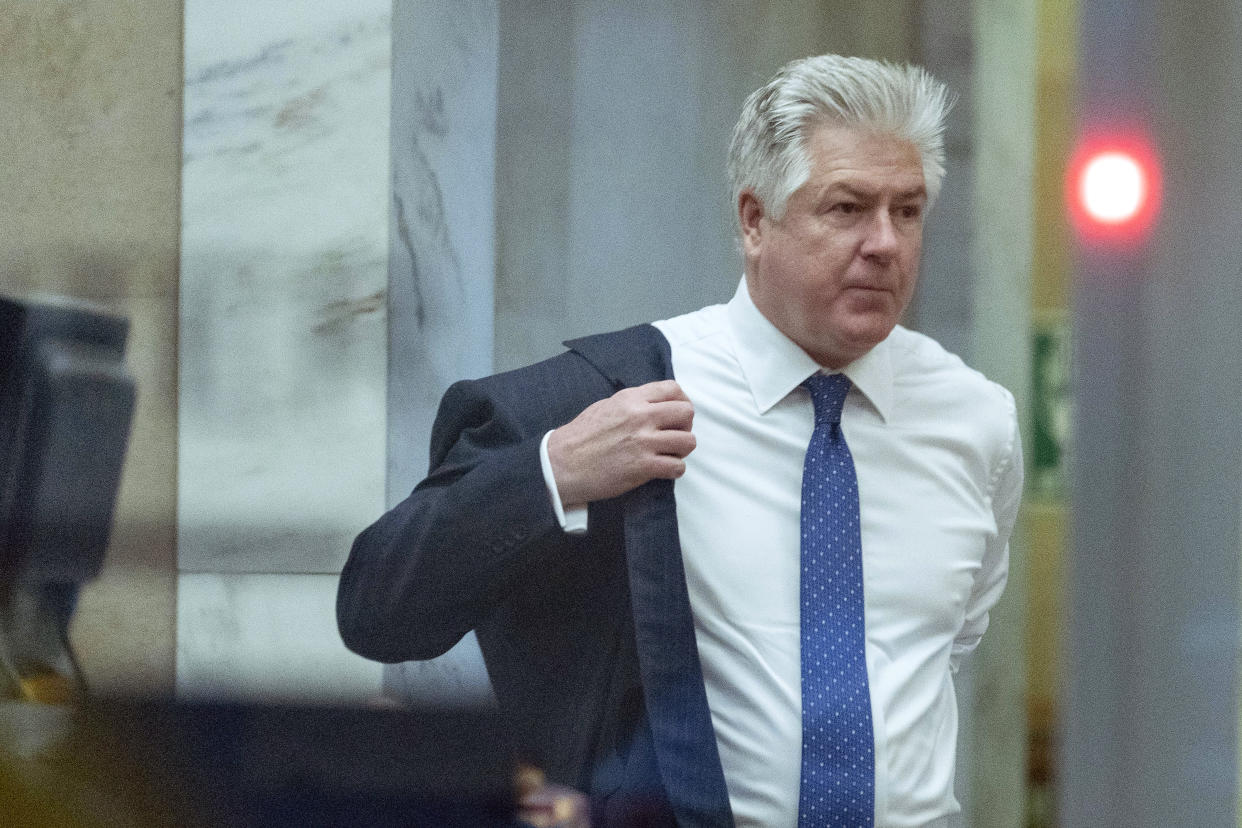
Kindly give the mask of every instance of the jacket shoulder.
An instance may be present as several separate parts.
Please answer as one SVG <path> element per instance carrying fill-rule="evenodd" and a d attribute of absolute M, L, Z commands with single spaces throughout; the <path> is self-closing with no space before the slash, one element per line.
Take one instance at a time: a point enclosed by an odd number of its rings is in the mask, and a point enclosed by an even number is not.
<path fill-rule="evenodd" d="M 662 333 L 649 323 L 620 330 L 566 341 L 565 345 L 573 353 L 585 360 L 608 379 L 616 388 L 627 387 L 672 377 L 670 345 Z"/>
<path fill-rule="evenodd" d="M 621 388 L 672 377 L 668 342 L 652 325 L 641 325 L 627 329 L 566 341 L 567 351 L 531 365 L 481 378 L 454 382 L 444 394 L 432 431 L 432 460 L 442 457 L 465 429 L 496 428 L 513 432 L 510 439 L 521 439 L 563 425 L 595 401 L 609 396 Z"/>

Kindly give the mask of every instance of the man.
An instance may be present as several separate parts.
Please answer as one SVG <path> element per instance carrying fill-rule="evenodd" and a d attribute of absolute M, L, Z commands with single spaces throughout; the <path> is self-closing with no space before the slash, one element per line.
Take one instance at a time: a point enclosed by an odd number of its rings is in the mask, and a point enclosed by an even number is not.
<path fill-rule="evenodd" d="M 793 62 L 749 98 L 734 133 L 729 160 L 746 275 L 731 302 L 661 322 L 567 343 L 570 351 L 538 365 L 449 388 L 433 428 L 430 474 L 407 499 L 359 536 L 342 576 L 337 615 L 345 642 L 362 655 L 386 661 L 437 656 L 475 628 L 500 705 L 511 714 L 519 744 L 554 780 L 586 790 L 594 800 L 596 824 L 796 826 L 826 825 L 938 826 L 959 809 L 952 793 L 956 712 L 951 673 L 980 639 L 1002 587 L 1023 472 L 1013 398 L 928 339 L 897 325 L 915 289 L 924 212 L 941 184 L 946 91 L 920 69 L 832 55 Z"/>

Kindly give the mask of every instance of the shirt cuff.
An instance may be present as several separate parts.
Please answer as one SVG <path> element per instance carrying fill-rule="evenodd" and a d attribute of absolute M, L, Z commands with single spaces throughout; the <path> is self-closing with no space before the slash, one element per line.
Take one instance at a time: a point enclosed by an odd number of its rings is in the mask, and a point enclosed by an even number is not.
<path fill-rule="evenodd" d="M 548 431 L 543 437 L 540 444 L 540 460 L 544 481 L 557 519 L 563 531 L 570 534 L 577 535 L 586 534 L 588 521 L 588 510 L 586 506 L 581 506 L 568 509 L 564 508 L 557 487 L 547 449 L 547 445 L 552 432 Z"/>

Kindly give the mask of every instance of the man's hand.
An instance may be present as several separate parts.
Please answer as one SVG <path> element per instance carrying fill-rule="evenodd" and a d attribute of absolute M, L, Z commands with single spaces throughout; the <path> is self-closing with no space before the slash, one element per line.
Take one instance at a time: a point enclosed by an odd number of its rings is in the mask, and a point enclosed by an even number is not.
<path fill-rule="evenodd" d="M 690 431 L 694 413 L 692 404 L 675 381 L 665 380 L 622 390 L 589 406 L 572 421 L 552 432 L 547 445 L 548 455 L 562 503 L 569 508 L 620 495 L 652 479 L 675 479 L 685 473 L 685 458 L 695 447 L 695 437 Z"/>

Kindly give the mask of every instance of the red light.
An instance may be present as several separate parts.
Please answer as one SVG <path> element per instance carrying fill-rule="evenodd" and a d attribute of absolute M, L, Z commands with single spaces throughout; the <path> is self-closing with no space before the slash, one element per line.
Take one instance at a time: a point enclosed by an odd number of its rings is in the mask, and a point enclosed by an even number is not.
<path fill-rule="evenodd" d="M 1081 142 L 1070 162 L 1067 193 L 1071 217 L 1081 238 L 1087 241 L 1137 242 L 1145 238 L 1153 223 L 1159 207 L 1161 178 L 1156 153 L 1148 141 L 1139 136 L 1095 135 Z"/>

